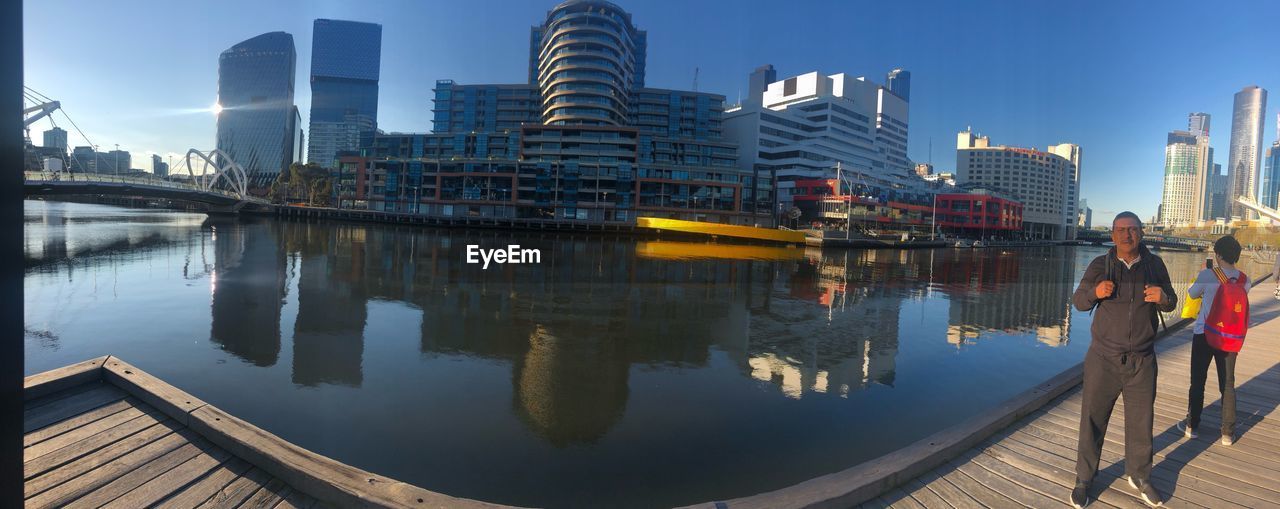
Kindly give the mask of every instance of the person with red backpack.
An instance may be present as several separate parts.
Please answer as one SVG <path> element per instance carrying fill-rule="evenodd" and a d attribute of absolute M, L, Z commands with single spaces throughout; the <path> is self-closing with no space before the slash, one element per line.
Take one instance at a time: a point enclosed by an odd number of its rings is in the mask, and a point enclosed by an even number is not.
<path fill-rule="evenodd" d="M 1214 258 L 1217 267 L 1202 269 L 1188 292 L 1190 298 L 1203 298 L 1193 331 L 1191 359 L 1191 381 L 1188 396 L 1188 411 L 1186 419 L 1178 423 L 1178 428 L 1188 438 L 1197 438 L 1196 430 L 1200 424 L 1208 366 L 1211 359 L 1215 364 L 1222 401 L 1221 444 L 1229 446 L 1234 443 L 1235 406 L 1234 374 L 1237 355 L 1243 344 L 1249 321 L 1249 308 L 1248 293 L 1252 283 L 1246 274 L 1236 268 L 1242 249 L 1238 241 L 1228 234 L 1214 243 Z"/>

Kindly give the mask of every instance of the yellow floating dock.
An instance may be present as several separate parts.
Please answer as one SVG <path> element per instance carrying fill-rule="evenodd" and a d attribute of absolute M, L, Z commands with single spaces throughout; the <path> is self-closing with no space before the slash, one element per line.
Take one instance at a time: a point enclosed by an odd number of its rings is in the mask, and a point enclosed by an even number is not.
<path fill-rule="evenodd" d="M 682 220 L 651 217 L 638 217 L 636 226 L 640 228 L 716 237 L 803 245 L 805 241 L 804 232 L 776 229 Z"/>
<path fill-rule="evenodd" d="M 785 246 L 733 245 L 725 244 L 659 241 L 642 241 L 637 244 L 636 252 L 641 258 L 671 260 L 726 259 L 738 260 L 779 261 L 798 260 L 804 257 L 804 248 Z"/>

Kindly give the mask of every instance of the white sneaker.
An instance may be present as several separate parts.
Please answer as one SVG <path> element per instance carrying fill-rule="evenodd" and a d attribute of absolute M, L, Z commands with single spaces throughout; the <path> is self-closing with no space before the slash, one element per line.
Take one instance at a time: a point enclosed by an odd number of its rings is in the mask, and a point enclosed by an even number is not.
<path fill-rule="evenodd" d="M 1233 445 L 1234 441 L 1232 434 L 1223 434 L 1221 440 L 1221 444 L 1225 446 L 1229 446 Z"/>
<path fill-rule="evenodd" d="M 1198 437 L 1193 428 L 1187 425 L 1186 421 L 1184 420 L 1177 423 L 1177 429 L 1183 433 L 1186 438 L 1190 439 L 1194 439 Z"/>

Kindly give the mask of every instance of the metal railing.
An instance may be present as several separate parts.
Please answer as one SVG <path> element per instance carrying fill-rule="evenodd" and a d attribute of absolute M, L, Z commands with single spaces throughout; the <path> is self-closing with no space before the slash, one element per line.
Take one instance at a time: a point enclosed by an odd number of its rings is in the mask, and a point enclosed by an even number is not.
<path fill-rule="evenodd" d="M 250 197 L 241 197 L 233 192 L 216 188 L 204 189 L 194 184 L 175 182 L 158 178 L 132 177 L 91 173 L 40 172 L 28 171 L 24 173 L 24 181 L 54 183 L 60 182 L 75 183 L 102 183 L 125 184 L 158 188 L 174 189 L 199 193 L 215 194 L 246 201 L 261 201 Z"/>

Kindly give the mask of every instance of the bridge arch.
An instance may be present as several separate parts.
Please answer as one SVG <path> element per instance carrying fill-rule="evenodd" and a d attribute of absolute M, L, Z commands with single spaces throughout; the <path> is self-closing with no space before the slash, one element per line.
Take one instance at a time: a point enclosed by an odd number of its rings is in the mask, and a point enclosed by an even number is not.
<path fill-rule="evenodd" d="M 207 154 L 193 148 L 187 152 L 185 159 L 188 175 L 191 179 L 201 190 L 208 191 L 214 190 L 216 185 L 221 182 L 225 182 L 227 187 L 242 200 L 247 196 L 248 179 L 243 167 L 237 163 L 226 153 L 218 149 L 213 150 Z M 195 156 L 205 162 L 205 168 L 212 166 L 216 171 L 211 174 L 205 171 L 198 177 L 194 174 L 191 157 Z M 219 157 L 227 163 L 220 166 L 212 158 Z"/>

